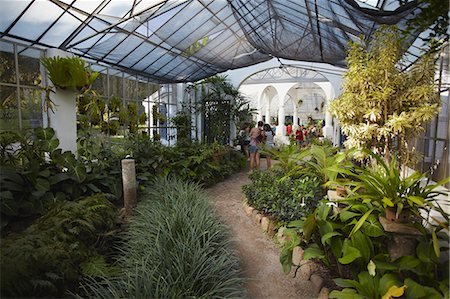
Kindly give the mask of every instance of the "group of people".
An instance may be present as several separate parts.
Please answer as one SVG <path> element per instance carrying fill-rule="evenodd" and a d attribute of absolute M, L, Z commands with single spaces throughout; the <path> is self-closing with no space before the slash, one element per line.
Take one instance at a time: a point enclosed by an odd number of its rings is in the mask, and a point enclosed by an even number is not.
<path fill-rule="evenodd" d="M 321 128 L 318 128 L 320 127 L 314 125 L 307 127 L 301 125 L 300 124 L 295 131 L 295 137 L 291 130 L 291 132 L 290 136 L 292 136 L 292 140 L 294 137 L 296 142 L 299 147 L 302 147 L 310 143 L 310 141 L 314 138 L 321 136 Z"/>
<path fill-rule="evenodd" d="M 257 126 L 250 129 L 250 125 L 246 124 L 242 127 L 239 133 L 239 137 L 241 141 L 241 149 L 244 154 L 250 159 L 250 169 L 251 171 L 255 169 L 260 170 L 260 152 L 263 148 L 267 150 L 271 149 L 275 146 L 274 141 L 275 134 L 269 124 L 264 124 L 264 122 L 258 120 Z M 270 155 L 266 154 L 267 166 L 268 170 L 272 166 Z"/>

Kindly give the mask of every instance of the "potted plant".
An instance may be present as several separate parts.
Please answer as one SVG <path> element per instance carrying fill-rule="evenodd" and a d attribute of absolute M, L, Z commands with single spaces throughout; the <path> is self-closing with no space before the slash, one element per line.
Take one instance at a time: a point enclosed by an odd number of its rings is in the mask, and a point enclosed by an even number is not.
<path fill-rule="evenodd" d="M 55 87 L 62 89 L 69 89 L 83 93 L 90 88 L 90 87 L 99 74 L 98 72 L 91 72 L 90 69 L 85 66 L 85 61 L 78 57 L 52 57 L 42 58 L 41 61 L 47 70 L 48 75 Z"/>
<path fill-rule="evenodd" d="M 396 158 L 393 158 L 390 163 L 386 163 L 381 156 L 368 152 L 368 154 L 377 162 L 375 166 L 355 167 L 354 172 L 349 172 L 354 181 L 347 182 L 347 186 L 351 187 L 351 193 L 348 198 L 350 200 L 358 200 L 364 203 L 369 203 L 376 207 L 383 210 L 387 219 L 391 221 L 400 222 L 407 222 L 414 221 L 416 217 L 420 217 L 420 210 L 423 209 L 429 210 L 433 209 L 443 213 L 442 208 L 436 203 L 436 197 L 445 194 L 434 189 L 439 186 L 443 185 L 450 181 L 450 176 L 437 184 L 425 184 L 426 175 L 416 171 L 412 174 L 402 179 Z M 357 192 L 361 189 L 365 190 L 362 192 Z"/>

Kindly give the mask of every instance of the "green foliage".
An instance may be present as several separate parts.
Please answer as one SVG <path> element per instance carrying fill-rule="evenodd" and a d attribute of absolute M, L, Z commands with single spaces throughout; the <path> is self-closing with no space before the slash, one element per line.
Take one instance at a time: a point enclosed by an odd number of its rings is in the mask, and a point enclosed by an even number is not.
<path fill-rule="evenodd" d="M 0 194 L 1 204 L 2 229 L 11 229 L 7 225 L 12 221 L 19 221 L 26 218 L 41 215 L 53 205 L 58 202 L 62 202 L 66 200 L 72 200 L 95 193 L 101 192 L 121 194 L 114 191 L 119 178 L 113 180 L 109 177 L 110 173 L 102 170 L 92 163 L 87 165 L 80 161 L 70 152 L 63 152 L 57 148 L 60 142 L 55 137 L 55 131 L 51 128 L 37 128 L 32 131 L 16 132 L 4 132 L 0 133 L 1 162 L 2 170 L 0 174 L 0 181 L 3 189 Z M 15 150 L 11 145 L 15 141 Z"/>
<path fill-rule="evenodd" d="M 186 183 L 174 178 L 162 178 L 156 180 L 147 194 L 143 195 L 120 246 L 120 253 L 117 257 L 117 263 L 122 270 L 120 275 L 116 278 L 90 279 L 83 284 L 84 296 L 91 298 L 234 298 L 243 297 L 243 281 L 240 276 L 238 260 L 232 249 L 224 227 L 214 216 L 200 187 L 196 184 Z"/>
<path fill-rule="evenodd" d="M 42 58 L 41 61 L 47 70 L 50 79 L 56 87 L 64 89 L 72 89 L 80 91 L 89 89 L 93 82 L 98 77 L 99 73 L 95 72 L 90 72 L 90 70 L 86 68 L 85 61 L 78 57 L 61 57 L 57 56 L 57 57 Z"/>
<path fill-rule="evenodd" d="M 191 138 L 190 137 L 192 124 L 191 123 L 191 115 L 186 111 L 178 111 L 176 115 L 177 116 L 172 117 L 171 120 L 177 131 L 177 145 L 186 145 L 190 143 L 191 142 Z"/>
<path fill-rule="evenodd" d="M 174 147 L 165 147 L 157 142 L 151 142 L 150 140 L 140 139 L 135 142 L 132 146 L 132 152 L 136 162 L 136 166 L 137 178 L 144 181 L 148 180 L 156 175 L 170 175 L 180 178 L 184 180 L 197 182 L 206 185 L 211 185 L 222 180 L 245 166 L 245 157 L 239 152 L 218 144 L 206 145 L 191 143 Z"/>
<path fill-rule="evenodd" d="M 322 190 L 318 179 L 314 177 L 304 177 L 296 179 L 289 177 L 285 177 L 282 172 L 275 170 L 273 171 L 255 171 L 250 176 L 252 183 L 243 186 L 243 191 L 246 196 L 248 204 L 281 221 L 287 221 L 300 218 L 309 214 L 314 210 L 318 202 L 323 196 Z"/>
<path fill-rule="evenodd" d="M 399 31 L 393 27 L 380 27 L 370 45 L 366 47 L 356 42 L 352 43 L 347 58 L 349 69 L 345 76 L 342 94 L 330 104 L 329 110 L 334 117 L 338 118 L 343 132 L 349 137 L 345 143 L 347 147 L 360 149 L 367 148 L 383 155 L 387 161 L 395 152 L 399 157 L 399 161 L 403 163 L 414 162 L 413 149 L 408 143 L 410 139 L 423 129 L 422 125 L 432 119 L 439 112 L 440 102 L 434 85 L 435 67 L 435 58 L 433 53 L 429 53 L 421 57 L 410 70 L 402 72 L 397 67 L 403 52 Z"/>
<path fill-rule="evenodd" d="M 75 289 L 84 269 L 89 273 L 93 273 L 92 261 L 102 259 L 100 253 L 106 249 L 111 230 L 115 228 L 116 210 L 103 195 L 90 196 L 75 202 L 67 201 L 57 205 L 22 232 L 17 234 L 11 234 L 2 239 L 1 250 L 1 297 L 61 297 L 65 295 L 66 289 Z M 101 270 L 106 272 L 110 269 L 106 266 Z"/>
<path fill-rule="evenodd" d="M 377 163 L 372 166 L 356 167 L 348 175 L 354 180 L 348 182 L 347 185 L 352 187 L 352 195 L 348 198 L 364 202 L 368 202 L 381 210 L 388 207 L 396 210 L 397 216 L 404 209 L 409 209 L 414 215 L 419 216 L 421 210 L 427 211 L 434 210 L 440 212 L 445 220 L 448 216 L 434 199 L 438 196 L 446 194 L 435 190 L 436 188 L 445 184 L 450 181 L 450 177 L 436 184 L 424 184 L 426 177 L 426 173 L 422 174 L 417 171 L 406 177 L 402 178 L 395 156 L 390 163 L 385 163 L 383 159 L 379 156 L 369 152 L 368 155 Z M 413 218 L 408 222 L 414 222 Z M 448 220 L 446 225 L 448 228 Z"/>

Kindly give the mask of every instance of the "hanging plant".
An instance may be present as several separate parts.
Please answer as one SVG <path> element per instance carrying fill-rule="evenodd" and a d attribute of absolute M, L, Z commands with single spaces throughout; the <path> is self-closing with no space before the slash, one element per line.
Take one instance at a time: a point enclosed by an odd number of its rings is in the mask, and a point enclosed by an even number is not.
<path fill-rule="evenodd" d="M 88 90 L 99 74 L 98 72 L 91 72 L 89 68 L 87 68 L 84 60 L 78 57 L 52 57 L 42 58 L 41 61 L 47 71 L 49 78 L 56 88 L 67 89 L 82 92 Z"/>
<path fill-rule="evenodd" d="M 140 125 L 144 125 L 146 123 L 147 119 L 147 115 L 144 111 L 143 113 L 139 115 L 139 123 Z"/>

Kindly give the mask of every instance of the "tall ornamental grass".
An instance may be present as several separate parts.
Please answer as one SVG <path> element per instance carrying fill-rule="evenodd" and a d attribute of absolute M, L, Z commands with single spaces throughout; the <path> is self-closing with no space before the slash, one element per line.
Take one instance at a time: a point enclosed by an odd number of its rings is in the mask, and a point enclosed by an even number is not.
<path fill-rule="evenodd" d="M 82 286 L 85 296 L 92 298 L 206 298 L 231 297 L 236 298 L 244 296 L 242 284 L 244 280 L 240 277 L 238 260 L 231 247 L 225 228 L 215 217 L 206 200 L 206 196 L 197 184 L 183 182 L 177 179 L 161 178 L 156 180 L 142 199 L 120 245 L 117 263 L 123 269 L 122 274 L 114 278 L 88 279 Z"/>

